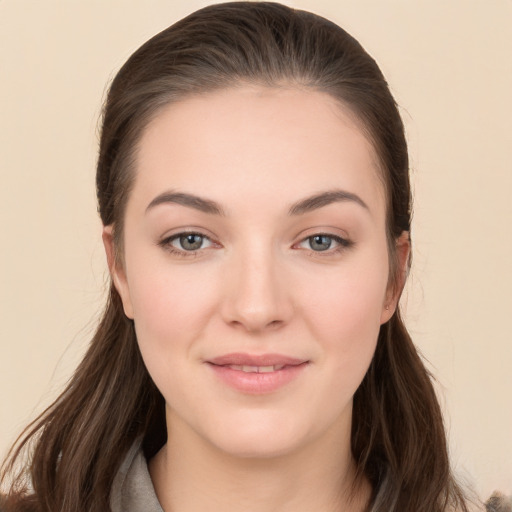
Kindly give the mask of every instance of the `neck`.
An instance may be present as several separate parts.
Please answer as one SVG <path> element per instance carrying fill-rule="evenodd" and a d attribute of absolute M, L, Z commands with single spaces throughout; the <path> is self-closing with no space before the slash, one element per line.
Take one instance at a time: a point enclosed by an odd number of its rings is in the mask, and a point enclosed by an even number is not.
<path fill-rule="evenodd" d="M 314 510 L 325 512 L 363 512 L 370 495 L 370 487 L 367 481 L 355 482 L 355 464 L 351 456 L 349 436 L 341 440 L 333 435 L 311 443 L 299 450 L 283 455 L 260 458 L 237 457 L 221 451 L 192 432 L 183 429 L 173 423 L 168 442 L 150 462 L 149 468 L 158 498 L 165 512 L 201 512 L 221 510 L 225 512 L 239 511 L 250 512 L 304 512 Z"/>

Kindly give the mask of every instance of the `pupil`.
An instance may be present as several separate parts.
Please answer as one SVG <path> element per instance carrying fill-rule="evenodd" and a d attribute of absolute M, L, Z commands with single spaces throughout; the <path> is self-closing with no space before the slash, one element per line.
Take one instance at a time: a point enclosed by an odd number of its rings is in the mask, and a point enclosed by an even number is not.
<path fill-rule="evenodd" d="M 313 250 L 320 251 L 324 251 L 330 248 L 332 241 L 330 237 L 322 235 L 319 235 L 311 237 L 310 241 L 310 245 Z"/>
<path fill-rule="evenodd" d="M 196 250 L 200 248 L 202 244 L 203 237 L 199 235 L 195 234 L 188 234 L 180 237 L 180 243 L 184 250 Z"/>

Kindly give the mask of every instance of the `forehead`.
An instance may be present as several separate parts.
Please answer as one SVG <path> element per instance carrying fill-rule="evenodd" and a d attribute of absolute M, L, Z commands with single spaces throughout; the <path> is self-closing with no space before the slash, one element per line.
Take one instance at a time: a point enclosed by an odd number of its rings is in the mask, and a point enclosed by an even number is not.
<path fill-rule="evenodd" d="M 248 201 L 256 193 L 280 192 L 281 202 L 302 195 L 331 188 L 342 188 L 365 195 L 370 202 L 383 202 L 384 193 L 378 161 L 373 145 L 353 113 L 326 93 L 295 88 L 275 88 L 251 86 L 241 86 L 190 97 L 164 107 L 146 127 L 139 142 L 136 158 L 136 171 L 134 193 L 148 200 L 166 189 L 178 189 L 206 195 L 217 195 L 215 199 L 234 198 L 243 195 Z"/>

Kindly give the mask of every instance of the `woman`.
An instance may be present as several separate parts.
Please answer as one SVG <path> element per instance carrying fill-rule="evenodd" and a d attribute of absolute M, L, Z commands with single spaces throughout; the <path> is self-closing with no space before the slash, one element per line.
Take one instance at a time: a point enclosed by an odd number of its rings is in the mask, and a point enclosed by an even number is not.
<path fill-rule="evenodd" d="M 114 79 L 105 106 L 97 175 L 99 210 L 104 227 L 103 238 L 112 279 L 110 298 L 89 350 L 64 393 L 27 430 L 5 466 L 4 477 L 16 474 L 4 505 L 5 510 L 88 511 L 302 510 L 405 511 L 467 511 L 469 505 L 450 471 L 441 412 L 429 376 L 400 318 L 398 302 L 409 267 L 411 205 L 406 140 L 397 107 L 375 62 L 349 34 L 325 19 L 277 4 L 239 2 L 205 7 L 154 37 L 133 54 Z M 27 448 L 32 450 L 21 473 L 14 473 Z"/>

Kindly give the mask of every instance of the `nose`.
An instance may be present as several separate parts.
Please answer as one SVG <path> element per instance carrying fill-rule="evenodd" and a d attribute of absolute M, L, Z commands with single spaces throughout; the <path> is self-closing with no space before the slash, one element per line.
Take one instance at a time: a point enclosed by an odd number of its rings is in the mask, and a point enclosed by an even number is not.
<path fill-rule="evenodd" d="M 232 326 L 240 328 L 253 333 L 279 328 L 288 323 L 293 313 L 293 307 L 283 267 L 270 249 L 260 249 L 246 250 L 231 261 L 226 276 L 222 313 L 225 321 Z"/>

